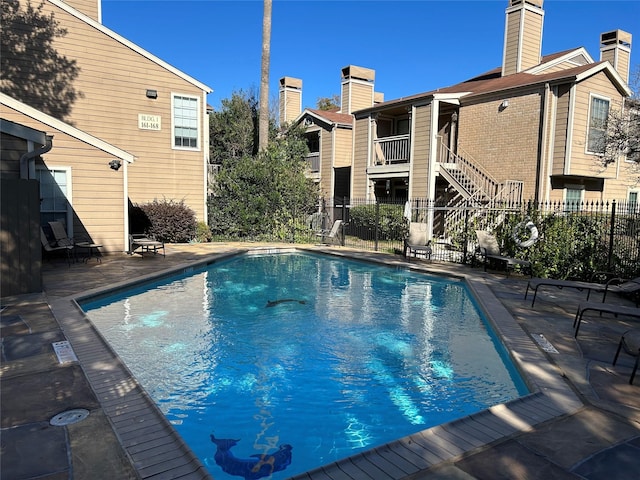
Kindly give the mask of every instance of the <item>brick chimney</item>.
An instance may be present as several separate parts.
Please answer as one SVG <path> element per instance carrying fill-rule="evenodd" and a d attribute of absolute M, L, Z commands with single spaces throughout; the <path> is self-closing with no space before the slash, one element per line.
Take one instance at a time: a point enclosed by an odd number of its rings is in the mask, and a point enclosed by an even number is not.
<path fill-rule="evenodd" d="M 509 0 L 509 5 L 506 10 L 506 19 L 502 71 L 502 76 L 518 73 L 540 64 L 541 59 L 542 37 L 544 14 L 542 7 L 543 0 Z"/>
<path fill-rule="evenodd" d="M 349 114 L 358 110 L 374 106 L 374 89 L 375 71 L 367 68 L 350 65 L 342 68 L 341 93 L 341 113 L 345 113 Z"/>
<path fill-rule="evenodd" d="M 302 111 L 302 80 L 300 79 L 289 77 L 282 77 L 280 80 L 279 95 L 279 118 L 280 126 L 284 126 L 299 116 Z"/>
<path fill-rule="evenodd" d="M 609 61 L 617 72 L 624 80 L 628 85 L 630 72 L 630 64 L 631 46 L 632 34 L 620 30 L 616 30 L 608 32 L 602 33 L 600 37 L 600 61 Z"/>

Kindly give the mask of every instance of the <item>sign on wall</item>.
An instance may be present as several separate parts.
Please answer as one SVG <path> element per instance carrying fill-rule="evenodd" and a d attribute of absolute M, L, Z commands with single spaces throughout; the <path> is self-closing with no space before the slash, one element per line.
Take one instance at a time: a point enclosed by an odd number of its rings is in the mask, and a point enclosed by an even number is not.
<path fill-rule="evenodd" d="M 150 130 L 161 130 L 161 116 L 157 115 L 142 114 L 138 114 L 138 123 L 139 129 Z"/>

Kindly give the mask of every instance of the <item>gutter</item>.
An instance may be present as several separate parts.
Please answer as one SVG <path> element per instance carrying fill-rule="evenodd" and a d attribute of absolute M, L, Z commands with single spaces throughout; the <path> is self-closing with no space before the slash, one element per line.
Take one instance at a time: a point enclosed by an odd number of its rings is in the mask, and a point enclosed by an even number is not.
<path fill-rule="evenodd" d="M 30 179 L 30 168 L 29 168 L 31 161 L 35 159 L 35 158 L 48 152 L 52 149 L 53 145 L 52 143 L 53 135 L 46 135 L 46 143 L 41 147 L 35 150 L 26 153 L 21 156 L 19 161 L 20 163 L 20 179 Z"/>

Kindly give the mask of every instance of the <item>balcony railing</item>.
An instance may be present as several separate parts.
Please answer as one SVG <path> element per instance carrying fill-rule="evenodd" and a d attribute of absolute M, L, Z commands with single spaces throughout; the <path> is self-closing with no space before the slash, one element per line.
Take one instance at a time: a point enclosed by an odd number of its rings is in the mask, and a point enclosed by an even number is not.
<path fill-rule="evenodd" d="M 375 165 L 389 165 L 401 163 L 408 163 L 410 159 L 410 138 L 409 134 L 380 138 L 374 140 L 374 148 L 375 156 L 374 161 Z"/>
<path fill-rule="evenodd" d="M 319 152 L 313 152 L 308 154 L 306 158 L 308 171 L 312 173 L 318 173 L 320 170 L 320 159 Z"/>

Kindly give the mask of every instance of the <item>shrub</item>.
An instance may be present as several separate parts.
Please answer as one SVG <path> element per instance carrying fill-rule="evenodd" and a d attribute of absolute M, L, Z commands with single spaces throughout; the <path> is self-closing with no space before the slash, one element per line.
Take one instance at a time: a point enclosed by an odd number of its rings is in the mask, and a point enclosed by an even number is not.
<path fill-rule="evenodd" d="M 204 222 L 198 222 L 196 226 L 196 230 L 195 241 L 200 243 L 204 243 L 212 241 L 213 236 L 211 230 L 208 225 Z"/>
<path fill-rule="evenodd" d="M 606 242 L 607 236 L 602 224 L 595 217 L 572 214 L 540 216 L 538 212 L 532 212 L 531 219 L 538 229 L 540 234 L 538 242 L 527 248 L 518 247 L 513 237 L 513 233 L 519 223 L 523 221 L 518 215 L 510 216 L 497 230 L 496 235 L 506 255 L 526 259 L 532 262 L 535 276 L 566 279 L 590 280 L 594 272 L 606 270 Z"/>
<path fill-rule="evenodd" d="M 136 221 L 144 225 L 143 233 L 149 234 L 162 241 L 170 243 L 185 243 L 191 241 L 196 236 L 197 228 L 197 224 L 195 212 L 185 204 L 183 200 L 178 201 L 163 199 L 162 201 L 156 200 L 149 203 L 134 206 L 134 211 L 138 209 L 144 214 L 144 218 L 138 218 L 142 215 L 135 213 Z M 133 228 L 131 228 L 132 233 L 139 233 Z M 135 228 L 141 228 L 137 224 Z"/>
<path fill-rule="evenodd" d="M 363 229 L 374 230 L 376 225 L 376 220 L 378 221 L 379 235 L 379 239 L 392 240 L 397 240 L 405 238 L 408 233 L 408 224 L 403 214 L 403 205 L 382 204 L 378 204 L 379 209 L 376 213 L 376 205 L 362 205 L 352 207 L 349 212 L 349 222 L 353 229 L 350 229 L 357 232 Z"/>

